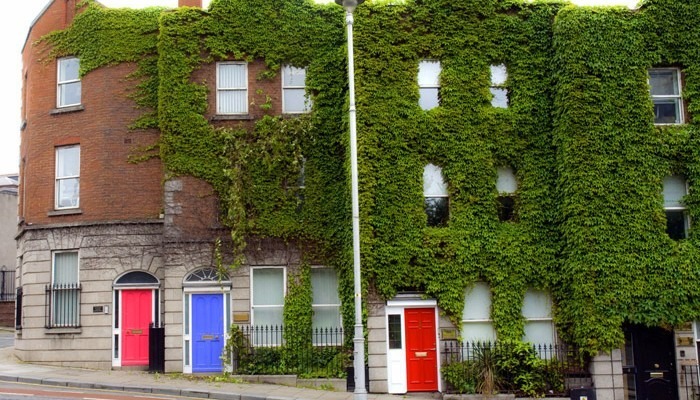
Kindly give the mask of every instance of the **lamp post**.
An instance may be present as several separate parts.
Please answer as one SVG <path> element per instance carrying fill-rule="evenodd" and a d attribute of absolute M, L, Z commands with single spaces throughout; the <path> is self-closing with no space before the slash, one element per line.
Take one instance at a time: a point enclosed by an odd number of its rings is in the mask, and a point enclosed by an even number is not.
<path fill-rule="evenodd" d="M 357 155 L 357 136 L 355 96 L 353 34 L 353 12 L 358 5 L 364 2 L 364 0 L 334 0 L 346 10 L 345 15 L 347 38 L 348 60 L 349 102 L 350 155 L 351 163 L 351 189 L 352 213 L 353 261 L 354 289 L 355 321 L 353 344 L 354 342 L 353 359 L 355 384 L 354 395 L 354 400 L 366 400 L 368 395 L 365 387 L 364 348 L 364 336 L 362 314 L 362 294 L 360 259 L 360 239 L 358 178 Z"/>

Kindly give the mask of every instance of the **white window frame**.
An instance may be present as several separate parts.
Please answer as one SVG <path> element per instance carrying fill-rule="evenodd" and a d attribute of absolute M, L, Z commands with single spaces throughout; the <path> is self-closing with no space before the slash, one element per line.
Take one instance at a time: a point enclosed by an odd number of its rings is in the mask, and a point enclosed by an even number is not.
<path fill-rule="evenodd" d="M 490 87 L 490 91 L 492 95 L 491 103 L 492 107 L 499 108 L 509 108 L 509 91 L 506 85 L 508 77 L 508 73 L 507 68 L 505 64 L 501 63 L 502 64 L 494 64 L 490 65 L 490 78 L 491 82 Z M 502 91 L 505 93 L 505 106 L 496 103 L 496 93 Z M 498 80 L 498 81 L 494 79 L 494 71 L 502 69 L 505 76 L 503 81 Z"/>
<path fill-rule="evenodd" d="M 57 315 L 57 311 L 56 291 L 54 287 L 56 279 L 56 256 L 59 254 L 71 253 L 76 255 L 77 260 L 75 282 L 71 283 L 80 286 L 80 255 L 78 250 L 58 250 L 56 251 L 52 251 L 51 266 L 51 295 L 50 320 L 51 326 L 55 328 L 61 328 L 61 324 L 57 323 L 56 319 Z M 80 326 L 81 313 L 80 290 L 76 294 L 77 298 L 76 302 L 75 319 L 74 323 L 64 324 L 67 327 L 72 328 Z"/>
<path fill-rule="evenodd" d="M 689 216 L 687 212 L 687 208 L 684 204 L 680 203 L 680 205 L 674 206 L 667 206 L 665 203 L 664 206 L 664 212 L 669 211 L 679 211 L 683 212 L 684 225 L 685 233 L 684 238 L 687 238 L 691 227 L 691 222 Z M 679 175 L 669 175 L 663 179 L 676 177 L 682 179 L 684 183 L 684 196 L 688 195 L 689 187 L 688 181 L 685 176 Z M 664 202 L 666 202 L 665 195 L 664 197 Z"/>
<path fill-rule="evenodd" d="M 338 319 L 338 325 L 330 327 L 322 327 L 312 326 L 313 332 L 317 334 L 317 329 L 325 329 L 329 328 L 333 330 L 331 339 L 338 339 L 338 342 L 333 341 L 325 342 L 317 342 L 314 335 L 314 345 L 339 345 L 341 340 L 340 334 L 338 332 L 342 327 L 342 318 L 340 297 L 338 292 L 339 286 L 339 278 L 336 270 L 330 267 L 322 266 L 312 266 L 311 271 L 312 275 L 314 271 L 325 270 L 334 271 L 336 274 L 336 280 L 337 284 L 336 289 L 336 293 L 338 296 L 338 303 L 331 303 L 327 304 L 323 303 L 312 303 L 312 310 L 315 314 L 316 309 L 321 308 L 329 309 L 334 308 L 337 313 Z M 312 281 L 312 300 L 313 298 L 313 293 L 314 289 L 313 284 L 313 278 Z"/>
<path fill-rule="evenodd" d="M 81 80 L 78 72 L 78 76 L 72 79 L 68 79 L 63 81 L 61 79 L 61 74 L 63 67 L 64 62 L 72 60 L 77 60 L 79 65 L 80 60 L 76 57 L 66 57 L 58 59 L 57 64 L 57 81 L 56 104 L 57 108 L 61 108 L 80 105 L 82 101 L 82 94 L 76 103 L 70 103 L 62 104 L 62 93 L 63 89 L 69 85 L 77 83 L 81 85 Z"/>
<path fill-rule="evenodd" d="M 524 327 L 527 328 L 527 325 L 533 323 L 548 323 L 551 327 L 552 334 L 551 341 L 544 343 L 530 343 L 533 345 L 544 354 L 549 354 L 550 349 L 548 347 L 555 345 L 557 341 L 556 329 L 554 325 L 552 313 L 553 307 L 553 302 L 550 292 L 528 288 L 524 296 L 521 312 L 525 321 Z M 525 303 L 528 296 L 546 296 L 548 303 L 548 309 L 546 315 L 535 317 L 525 315 Z M 526 341 L 526 335 L 524 331 L 523 337 L 523 341 Z M 541 348 L 541 346 L 546 346 L 545 348 Z"/>
<path fill-rule="evenodd" d="M 491 310 L 493 301 L 493 297 L 489 283 L 479 281 L 474 283 L 464 290 L 465 294 L 461 324 L 462 324 L 462 339 L 471 346 L 471 344 L 479 342 L 484 343 L 484 342 L 480 340 L 468 339 L 464 336 L 467 331 L 466 326 L 473 324 L 488 324 L 493 332 L 493 341 L 497 340 L 495 329 L 491 315 Z M 467 303 L 469 295 L 469 291 L 474 289 L 478 286 L 485 286 L 489 293 L 488 310 L 488 318 L 466 318 L 463 311 L 468 307 Z"/>
<path fill-rule="evenodd" d="M 284 307 L 284 299 L 286 298 L 287 286 L 287 271 L 285 266 L 258 266 L 250 268 L 250 292 L 251 326 L 255 326 L 255 309 L 276 308 L 280 308 L 283 315 Z M 254 293 L 254 271 L 263 269 L 281 269 L 282 271 L 283 300 L 281 304 L 269 305 L 254 305 L 255 298 Z M 279 346 L 283 344 L 281 331 L 277 342 L 267 344 L 271 346 Z M 251 337 L 254 346 L 260 346 L 260 343 L 256 344 L 255 338 Z M 283 327 L 283 319 L 279 327 Z M 250 336 L 256 336 L 253 332 Z"/>
<path fill-rule="evenodd" d="M 73 144 L 75 145 L 59 146 L 55 148 L 55 204 L 54 206 L 56 210 L 61 209 L 70 209 L 79 208 L 80 204 L 80 163 L 81 153 L 79 144 Z M 59 175 L 59 153 L 63 150 L 78 147 L 78 154 L 77 167 L 78 175 Z M 67 180 L 72 180 L 77 178 L 77 197 L 75 203 L 68 206 L 61 206 L 61 182 Z"/>
<path fill-rule="evenodd" d="M 249 111 L 248 108 L 248 63 L 240 61 L 227 61 L 225 62 L 219 62 L 216 64 L 217 90 L 217 115 L 247 115 Z M 220 77 L 220 68 L 227 65 L 241 65 L 244 67 L 245 77 L 245 86 L 241 87 L 222 87 Z M 245 92 L 244 110 L 235 112 L 225 111 L 221 110 L 222 103 L 219 95 L 225 92 Z"/>
<path fill-rule="evenodd" d="M 281 72 L 282 78 L 282 106 L 284 114 L 301 114 L 310 112 L 311 110 L 312 103 L 310 98 L 306 92 L 306 75 L 308 72 L 308 68 L 301 68 L 288 65 L 284 65 Z M 304 106 L 303 110 L 289 110 L 285 100 L 287 96 L 285 94 L 292 92 L 296 92 L 301 90 L 304 98 Z M 285 80 L 285 69 L 293 73 L 297 71 L 304 71 L 304 83 L 301 85 L 294 85 L 288 84 Z"/>
<path fill-rule="evenodd" d="M 651 94 L 652 104 L 657 100 L 675 100 L 678 107 L 677 111 L 678 115 L 678 121 L 670 123 L 660 123 L 654 122 L 655 125 L 676 125 L 685 123 L 682 89 L 681 72 L 679 68 L 672 67 L 670 68 L 653 68 L 649 70 L 649 73 L 656 71 L 673 71 L 676 78 L 677 90 L 678 95 L 655 95 Z M 649 76 L 648 80 L 650 93 L 651 93 L 651 80 Z"/>
<path fill-rule="evenodd" d="M 440 84 L 440 77 L 442 72 L 442 68 L 441 64 L 439 60 L 431 59 L 424 59 L 419 62 L 418 69 L 418 74 L 417 78 L 419 89 L 419 104 L 423 110 L 429 110 L 440 106 L 440 98 L 439 93 L 441 85 Z M 437 76 L 430 76 L 430 80 L 434 82 L 422 82 L 420 78 L 422 76 L 421 71 L 422 66 L 433 63 L 437 64 Z M 423 97 L 423 89 L 436 89 L 437 93 L 437 100 L 435 106 L 427 107 L 424 104 L 425 101 L 430 100 Z"/>

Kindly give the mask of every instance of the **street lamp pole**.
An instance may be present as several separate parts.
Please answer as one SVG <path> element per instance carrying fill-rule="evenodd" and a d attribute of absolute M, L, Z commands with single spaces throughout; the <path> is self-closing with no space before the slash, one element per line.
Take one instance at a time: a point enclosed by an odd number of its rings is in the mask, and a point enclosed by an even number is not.
<path fill-rule="evenodd" d="M 364 348 L 364 332 L 363 327 L 361 271 L 360 266 L 360 238 L 358 178 L 356 109 L 355 102 L 353 31 L 353 12 L 358 5 L 364 2 L 364 0 L 334 0 L 346 10 L 345 16 L 347 36 L 349 95 L 349 118 L 350 142 L 351 178 L 352 223 L 353 253 L 354 297 L 355 313 L 353 362 L 355 378 L 354 400 L 367 400 L 367 393 L 365 385 L 366 380 L 364 364 L 365 355 Z"/>

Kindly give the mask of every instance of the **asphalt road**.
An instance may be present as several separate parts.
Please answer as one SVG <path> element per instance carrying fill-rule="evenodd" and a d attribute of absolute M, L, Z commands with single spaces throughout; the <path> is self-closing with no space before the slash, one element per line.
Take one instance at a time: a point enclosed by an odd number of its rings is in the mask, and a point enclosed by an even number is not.
<path fill-rule="evenodd" d="M 92 400 L 164 400 L 187 399 L 186 397 L 162 396 L 139 393 L 118 392 L 101 390 L 97 390 L 74 388 L 66 388 L 51 386 L 6 382 L 0 382 L 0 400 L 64 400 L 69 399 Z"/>

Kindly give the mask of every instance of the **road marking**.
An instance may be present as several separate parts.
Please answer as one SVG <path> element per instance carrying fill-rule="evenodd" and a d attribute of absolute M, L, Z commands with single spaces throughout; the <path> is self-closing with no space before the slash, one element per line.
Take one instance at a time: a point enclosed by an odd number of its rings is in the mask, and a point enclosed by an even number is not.
<path fill-rule="evenodd" d="M 0 392 L 1 393 L 5 395 L 18 396 L 25 396 L 29 397 L 34 396 L 33 394 L 23 393 L 4 392 Z"/>

